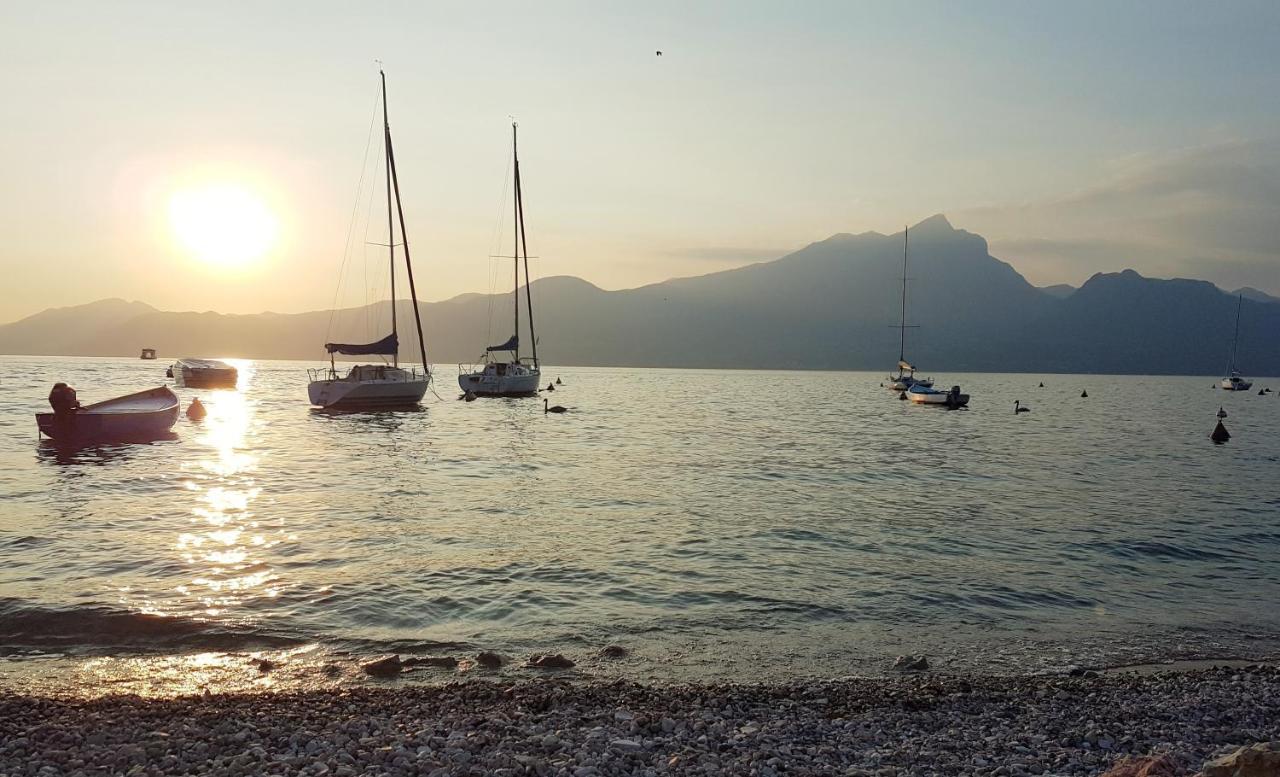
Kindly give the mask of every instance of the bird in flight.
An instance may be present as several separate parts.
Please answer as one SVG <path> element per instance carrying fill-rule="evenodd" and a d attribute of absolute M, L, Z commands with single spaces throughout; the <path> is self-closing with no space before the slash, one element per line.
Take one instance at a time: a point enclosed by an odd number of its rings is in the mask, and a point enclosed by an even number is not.
<path fill-rule="evenodd" d="M 657 50 L 656 52 L 656 56 L 660 57 L 663 56 L 663 52 L 661 50 Z"/>

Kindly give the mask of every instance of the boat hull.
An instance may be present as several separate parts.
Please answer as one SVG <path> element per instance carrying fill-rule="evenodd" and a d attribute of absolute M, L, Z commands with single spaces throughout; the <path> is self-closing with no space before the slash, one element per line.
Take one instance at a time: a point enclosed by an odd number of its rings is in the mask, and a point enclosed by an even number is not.
<path fill-rule="evenodd" d="M 922 405 L 944 407 L 953 409 L 967 407 L 969 400 L 969 395 L 954 390 L 949 392 L 930 389 L 914 389 L 906 392 L 906 396 L 913 404 Z"/>
<path fill-rule="evenodd" d="M 499 375 L 486 371 L 459 375 L 458 381 L 460 389 L 464 392 L 471 392 L 478 396 L 491 397 L 516 397 L 536 395 L 540 387 L 541 374 L 539 369 L 530 369 L 527 373 Z"/>
<path fill-rule="evenodd" d="M 236 368 L 221 362 L 208 362 L 203 365 L 180 361 L 169 367 L 176 386 L 192 388 L 236 388 L 238 383 L 238 372 Z"/>
<path fill-rule="evenodd" d="M 105 401 L 82 408 L 77 412 L 59 417 L 53 413 L 36 413 L 37 425 L 41 433 L 57 441 L 123 441 L 155 439 L 169 433 L 179 416 L 179 402 L 177 396 L 166 387 Z"/>
<path fill-rule="evenodd" d="M 411 407 L 419 404 L 429 387 L 430 379 L 406 379 L 364 380 L 356 381 L 340 379 L 310 381 L 308 388 L 309 398 L 312 405 L 325 408 L 342 409 Z"/>
<path fill-rule="evenodd" d="M 1251 389 L 1253 382 L 1238 378 L 1234 380 L 1228 378 L 1221 381 L 1219 386 L 1223 389 L 1231 391 L 1243 391 Z"/>

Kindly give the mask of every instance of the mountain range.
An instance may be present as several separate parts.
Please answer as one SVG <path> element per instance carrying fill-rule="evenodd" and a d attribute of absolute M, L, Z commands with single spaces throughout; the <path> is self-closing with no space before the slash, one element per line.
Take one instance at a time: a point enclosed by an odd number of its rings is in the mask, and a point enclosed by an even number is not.
<path fill-rule="evenodd" d="M 1249 287 L 1228 294 L 1207 281 L 1149 279 L 1132 270 L 1094 275 L 1080 286 L 1033 287 L 1010 265 L 992 256 L 983 237 L 955 228 L 940 214 L 911 227 L 908 314 L 906 357 L 927 372 L 956 371 L 1068 372 L 1217 375 L 1228 366 L 1238 295 L 1243 297 L 1237 365 L 1249 376 L 1280 375 L 1280 300 Z M 568 365 L 889 370 L 897 361 L 903 248 L 903 234 L 837 234 L 775 260 L 696 277 L 675 279 L 634 289 L 608 291 L 573 277 L 548 277 L 532 283 L 540 356 L 548 364 Z M 46 311 L 0 327 L 0 354 L 135 356 L 143 346 L 157 349 L 162 357 L 195 356 L 325 360 L 324 341 L 374 341 L 389 330 L 390 304 L 294 314 L 263 313 L 246 315 L 161 311 L 142 303 L 115 299 Z M 420 306 L 430 360 L 444 363 L 473 362 L 487 345 L 509 337 L 510 292 L 499 295 L 470 294 Z M 398 304 L 403 359 L 417 361 L 410 304 Z"/>

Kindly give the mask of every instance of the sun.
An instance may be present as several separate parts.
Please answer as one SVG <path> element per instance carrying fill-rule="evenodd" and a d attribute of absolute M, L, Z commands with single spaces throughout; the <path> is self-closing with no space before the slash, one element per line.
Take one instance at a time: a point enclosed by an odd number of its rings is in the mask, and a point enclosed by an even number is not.
<path fill-rule="evenodd" d="M 178 242 L 193 256 L 204 263 L 226 268 L 244 266 L 262 258 L 276 243 L 279 230 L 278 221 L 263 199 L 246 187 L 235 183 L 212 183 L 177 191 L 169 198 L 168 213 L 170 226 Z"/>

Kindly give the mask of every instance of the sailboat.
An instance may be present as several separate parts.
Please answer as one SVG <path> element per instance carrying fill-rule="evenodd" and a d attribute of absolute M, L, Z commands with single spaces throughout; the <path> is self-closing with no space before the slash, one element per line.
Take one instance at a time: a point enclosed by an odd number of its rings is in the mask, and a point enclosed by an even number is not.
<path fill-rule="evenodd" d="M 1236 367 L 1239 327 L 1243 295 L 1238 296 L 1237 312 L 1231 357 L 1227 372 L 1227 377 L 1221 380 L 1220 385 L 1223 389 L 1237 391 L 1249 390 L 1253 383 L 1241 377 Z"/>
<path fill-rule="evenodd" d="M 905 391 L 917 385 L 930 389 L 934 384 L 931 379 L 915 378 L 915 367 L 905 360 L 905 331 L 909 328 L 915 328 L 906 324 L 906 314 L 907 266 L 909 248 L 908 237 L 908 229 L 904 227 L 904 244 L 902 285 L 901 298 L 901 321 L 898 327 L 900 331 L 900 353 L 897 368 L 897 373 L 889 375 L 889 382 L 884 384 L 888 389 L 898 392 Z"/>
<path fill-rule="evenodd" d="M 331 361 L 328 370 L 311 370 L 308 391 L 311 404 L 332 409 L 413 406 L 419 403 L 430 385 L 431 375 L 427 360 L 403 211 L 401 203 L 388 115 L 385 73 L 380 70 L 386 171 L 387 222 L 390 269 L 391 333 L 376 342 L 364 344 L 326 343 L 325 348 Z M 396 246 L 393 215 L 397 215 L 423 369 L 400 367 L 398 360 L 399 345 L 395 290 Z M 363 364 L 352 366 L 344 376 L 339 375 L 334 359 L 336 354 L 355 356 L 383 356 L 383 364 Z"/>
<path fill-rule="evenodd" d="M 481 368 L 459 366 L 459 379 L 460 390 L 480 396 L 499 397 L 533 396 L 539 390 L 541 375 L 537 352 L 537 340 L 534 329 L 533 311 L 528 265 L 527 245 L 524 221 L 518 148 L 517 124 L 512 122 L 513 175 L 514 249 L 512 256 L 514 267 L 513 307 L 514 311 L 514 333 L 502 344 L 486 347 Z M 528 359 L 522 358 L 520 350 L 520 272 L 523 264 L 528 318 L 529 342 L 531 355 Z M 510 354 L 506 361 L 496 357 L 495 353 Z"/>

